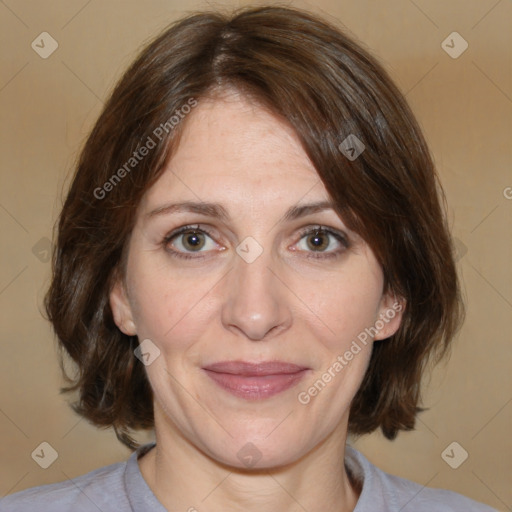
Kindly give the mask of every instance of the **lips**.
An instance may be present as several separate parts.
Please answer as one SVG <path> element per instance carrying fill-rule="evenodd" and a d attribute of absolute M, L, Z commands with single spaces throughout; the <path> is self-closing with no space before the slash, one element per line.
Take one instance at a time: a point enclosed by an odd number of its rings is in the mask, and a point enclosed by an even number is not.
<path fill-rule="evenodd" d="M 252 363 L 244 361 L 224 361 L 209 365 L 203 368 L 205 372 L 218 386 L 234 395 L 247 400 L 258 400 L 271 397 L 288 389 L 297 384 L 305 375 L 309 368 L 291 363 L 278 361 L 269 361 L 258 363 Z"/>

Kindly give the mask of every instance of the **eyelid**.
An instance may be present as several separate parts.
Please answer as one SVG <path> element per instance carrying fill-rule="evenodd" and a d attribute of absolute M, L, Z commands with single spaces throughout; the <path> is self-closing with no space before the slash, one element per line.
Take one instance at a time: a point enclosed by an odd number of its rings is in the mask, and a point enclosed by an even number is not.
<path fill-rule="evenodd" d="M 305 257 L 315 260 L 322 260 L 336 259 L 352 247 L 352 243 L 347 234 L 340 230 L 322 225 L 318 225 L 314 226 L 310 226 L 303 228 L 300 232 L 298 241 L 294 245 L 298 244 L 305 236 L 314 234 L 318 232 L 334 237 L 343 247 L 328 251 L 302 251 Z"/>
<path fill-rule="evenodd" d="M 213 236 L 208 227 L 206 227 L 199 223 L 193 224 L 184 225 L 173 230 L 164 237 L 164 241 L 169 241 L 174 238 L 186 232 L 193 231 L 203 232 L 211 238 L 213 239 Z"/>
<path fill-rule="evenodd" d="M 202 259 L 208 257 L 207 254 L 212 251 L 201 251 L 193 252 L 195 251 L 187 252 L 171 248 L 170 244 L 172 240 L 186 233 L 195 231 L 204 234 L 212 240 L 217 245 L 218 245 L 213 234 L 211 233 L 209 228 L 199 223 L 197 224 L 190 224 L 179 227 L 173 230 L 164 237 L 161 243 L 165 250 L 175 257 L 183 259 Z M 221 246 L 220 251 L 223 251 L 225 248 Z"/>
<path fill-rule="evenodd" d="M 300 235 L 299 240 L 303 237 L 308 234 L 312 234 L 316 232 L 320 232 L 329 234 L 335 237 L 341 243 L 347 247 L 351 246 L 350 245 L 350 240 L 347 234 L 343 231 L 323 225 L 318 224 L 314 226 L 308 226 L 304 228 L 300 231 Z"/>

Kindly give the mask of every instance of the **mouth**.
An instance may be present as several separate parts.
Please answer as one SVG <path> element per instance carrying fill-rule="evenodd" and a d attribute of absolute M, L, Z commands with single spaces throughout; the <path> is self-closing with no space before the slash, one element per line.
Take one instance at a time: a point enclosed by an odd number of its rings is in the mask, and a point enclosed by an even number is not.
<path fill-rule="evenodd" d="M 212 364 L 202 368 L 208 377 L 220 387 L 231 394 L 246 400 L 259 400 L 271 397 L 285 391 L 294 386 L 303 378 L 310 369 L 306 367 L 290 363 L 278 361 L 270 361 L 258 363 L 252 363 L 244 361 L 226 361 Z"/>

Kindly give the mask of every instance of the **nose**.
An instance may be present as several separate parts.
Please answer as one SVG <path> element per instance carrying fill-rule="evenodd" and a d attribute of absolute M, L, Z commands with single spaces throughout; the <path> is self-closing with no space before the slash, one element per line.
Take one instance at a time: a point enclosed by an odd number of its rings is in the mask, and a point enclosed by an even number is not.
<path fill-rule="evenodd" d="M 234 332 L 238 335 L 242 334 L 252 341 L 258 341 L 267 340 L 288 329 L 292 322 L 292 315 L 287 301 L 290 294 L 275 270 L 271 268 L 271 260 L 265 251 L 254 261 L 250 263 L 238 256 L 234 256 L 234 267 L 228 274 L 224 284 L 224 297 L 221 318 L 225 328 Z"/>

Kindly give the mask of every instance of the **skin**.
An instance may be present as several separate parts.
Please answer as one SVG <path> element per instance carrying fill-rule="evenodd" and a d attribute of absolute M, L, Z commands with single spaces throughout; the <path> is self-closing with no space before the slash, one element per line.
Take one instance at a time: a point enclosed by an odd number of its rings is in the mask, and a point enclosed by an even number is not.
<path fill-rule="evenodd" d="M 296 396 L 317 381 L 366 327 L 372 327 L 397 301 L 383 292 L 383 273 L 371 249 L 356 233 L 349 231 L 331 208 L 293 220 L 281 220 L 288 207 L 329 200 L 329 195 L 292 128 L 280 119 L 232 90 L 212 99 L 202 99 L 186 119 L 182 139 L 159 180 L 148 190 L 139 207 L 129 246 L 125 277 L 112 288 L 110 300 L 116 323 L 124 333 L 151 340 L 161 353 L 146 369 L 154 394 L 156 447 L 138 461 L 143 477 L 167 510 L 231 511 L 353 511 L 359 493 L 343 466 L 350 403 L 361 384 L 371 353 L 370 341 L 306 406 Z M 302 381 L 290 389 L 264 400 L 245 400 L 221 389 L 201 370 L 204 365 L 227 360 L 263 361 L 278 360 L 310 367 Z M 229 216 L 228 220 L 191 212 L 171 212 L 148 215 L 164 205 L 182 201 L 206 201 L 222 204 Z M 236 247 L 250 235 L 264 251 L 250 264 L 237 254 Z M 211 235 L 199 235 L 199 248 L 190 244 L 190 234 L 164 240 L 176 229 L 191 224 L 208 230 Z M 316 236 L 303 234 L 303 229 L 322 227 L 342 233 L 348 240 L 348 247 L 324 232 L 320 239 L 320 249 L 312 243 Z M 251 442 L 262 458 L 250 468 L 236 454 Z M 375 339 L 387 338 L 398 329 L 401 317 L 399 312 L 376 334 Z M 191 255 L 190 259 L 177 258 L 171 250 Z"/>

